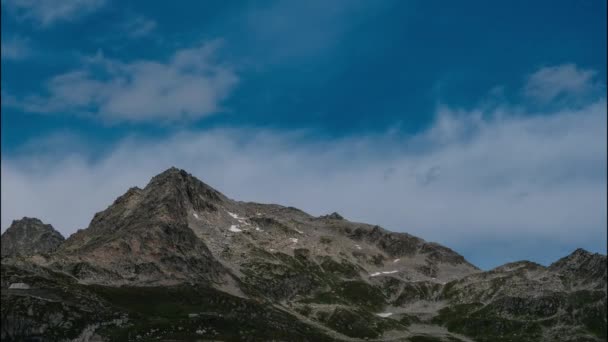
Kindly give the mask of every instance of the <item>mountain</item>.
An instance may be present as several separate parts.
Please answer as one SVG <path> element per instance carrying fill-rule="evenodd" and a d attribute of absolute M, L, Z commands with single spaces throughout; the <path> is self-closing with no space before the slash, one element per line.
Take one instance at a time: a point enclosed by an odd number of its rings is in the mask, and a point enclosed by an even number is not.
<path fill-rule="evenodd" d="M 1 235 L 1 256 L 31 255 L 43 253 L 48 253 L 53 251 L 66 239 L 49 224 L 45 224 L 37 218 L 31 218 L 25 217 L 19 220 L 14 220 L 9 228 Z"/>
<path fill-rule="evenodd" d="M 352 222 L 337 213 L 315 217 L 293 207 L 234 201 L 181 169 L 172 168 L 152 178 L 144 189 L 131 188 L 106 209 L 96 214 L 87 228 L 79 231 L 51 250 L 39 251 L 28 255 L 2 254 L 2 340 L 12 341 L 26 338 L 47 341 L 76 339 L 80 341 L 203 340 L 379 341 L 603 341 L 606 337 L 606 256 L 579 250 L 547 267 L 526 261 L 508 264 L 484 273 L 450 248 L 403 233 L 394 233 L 375 225 Z M 12 234 L 23 236 L 26 228 L 18 228 Z"/>

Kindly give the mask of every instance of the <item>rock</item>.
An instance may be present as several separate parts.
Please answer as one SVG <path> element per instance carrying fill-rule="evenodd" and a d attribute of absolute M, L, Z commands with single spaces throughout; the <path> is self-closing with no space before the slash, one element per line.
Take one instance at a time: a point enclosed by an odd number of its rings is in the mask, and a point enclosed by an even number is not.
<path fill-rule="evenodd" d="M 30 286 L 28 284 L 24 283 L 12 283 L 9 287 L 9 289 L 21 289 L 25 290 L 30 289 Z"/>
<path fill-rule="evenodd" d="M 321 219 L 341 220 L 344 220 L 344 217 L 337 213 L 338 212 L 334 212 L 328 215 L 320 216 Z"/>
<path fill-rule="evenodd" d="M 31 218 L 25 217 L 19 220 L 14 220 L 9 228 L 1 235 L 1 257 L 28 256 L 41 253 L 48 253 L 56 250 L 61 243 L 66 239 L 49 224 L 45 224 L 40 220 L 36 218 Z"/>

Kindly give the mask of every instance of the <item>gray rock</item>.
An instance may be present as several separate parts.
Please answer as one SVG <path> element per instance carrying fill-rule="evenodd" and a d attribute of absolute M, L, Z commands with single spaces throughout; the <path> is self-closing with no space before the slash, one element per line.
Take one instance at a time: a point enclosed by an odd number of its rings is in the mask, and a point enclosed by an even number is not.
<path fill-rule="evenodd" d="M 25 217 L 20 220 L 14 220 L 9 228 L 1 235 L 1 253 L 2 257 L 22 256 L 27 256 L 42 253 L 48 253 L 53 251 L 66 239 L 49 224 L 45 224 L 40 220 L 36 218 L 31 218 Z"/>

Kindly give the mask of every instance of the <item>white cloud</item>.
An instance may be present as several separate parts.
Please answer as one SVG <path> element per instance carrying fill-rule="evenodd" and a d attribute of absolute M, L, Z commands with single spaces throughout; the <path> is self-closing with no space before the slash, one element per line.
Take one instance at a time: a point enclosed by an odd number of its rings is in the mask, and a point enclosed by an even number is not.
<path fill-rule="evenodd" d="M 136 16 L 131 18 L 123 24 L 122 30 L 128 37 L 135 38 L 139 38 L 147 36 L 153 32 L 156 28 L 157 24 L 154 20 L 147 18 L 143 16 Z"/>
<path fill-rule="evenodd" d="M 18 18 L 34 21 L 44 28 L 61 21 L 69 21 L 89 14 L 101 8 L 106 2 L 106 0 L 67 0 L 55 1 L 33 0 L 3 0 L 2 4 L 15 13 Z"/>
<path fill-rule="evenodd" d="M 27 39 L 17 36 L 13 36 L 11 37 L 3 38 L 1 42 L 1 58 L 4 60 L 22 60 L 26 58 L 30 55 L 31 51 L 29 44 Z"/>
<path fill-rule="evenodd" d="M 100 54 L 87 60 L 81 68 L 54 77 L 46 83 L 46 95 L 31 95 L 8 103 L 30 112 L 51 113 L 87 114 L 96 115 L 108 120 L 137 122 L 146 121 L 172 121 L 197 119 L 221 111 L 220 104 L 229 94 L 238 81 L 238 77 L 230 66 L 216 62 L 214 56 L 219 45 L 219 40 L 202 45 L 177 51 L 165 62 L 146 60 L 140 60 L 127 63 L 107 58 Z"/>
<path fill-rule="evenodd" d="M 87 226 L 94 213 L 105 208 L 131 186 L 144 186 L 151 176 L 173 165 L 183 168 L 234 199 L 279 203 L 301 208 L 315 215 L 338 211 L 349 219 L 377 224 L 395 230 L 404 231 L 452 246 L 476 240 L 481 246 L 485 240 L 542 240 L 544 244 L 559 243 L 577 247 L 585 243 L 606 240 L 606 100 L 602 99 L 578 109 L 560 111 L 538 116 L 531 113 L 514 113 L 506 106 L 486 113 L 481 110 L 463 111 L 447 107 L 441 108 L 435 125 L 418 136 L 407 138 L 394 133 L 376 136 L 362 136 L 327 142 L 308 140 L 305 132 L 289 133 L 243 129 L 221 129 L 199 132 L 185 132 L 160 140 L 126 139 L 100 158 L 91 159 L 79 149 L 67 152 L 63 156 L 29 153 L 17 158 L 3 156 L 1 187 L 2 230 L 6 228 L 14 217 L 35 216 L 51 223 L 66 235 Z"/>
<path fill-rule="evenodd" d="M 524 89 L 524 94 L 529 97 L 544 103 L 554 100 L 561 97 L 575 98 L 596 89 L 599 85 L 594 79 L 596 75 L 596 71 L 582 69 L 573 64 L 563 64 L 558 66 L 544 67 L 529 76 L 527 83 Z"/>

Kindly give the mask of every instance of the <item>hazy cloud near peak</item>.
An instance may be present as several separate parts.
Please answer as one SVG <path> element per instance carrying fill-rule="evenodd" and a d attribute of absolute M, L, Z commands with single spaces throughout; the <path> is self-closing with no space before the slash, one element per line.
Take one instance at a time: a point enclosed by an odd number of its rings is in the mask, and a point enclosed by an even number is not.
<path fill-rule="evenodd" d="M 177 50 L 167 61 L 141 60 L 126 62 L 107 58 L 101 54 L 86 59 L 81 67 L 56 76 L 46 82 L 46 94 L 35 94 L 11 101 L 8 105 L 19 107 L 27 112 L 86 114 L 100 117 L 105 120 L 139 122 L 147 121 L 166 122 L 197 119 L 221 111 L 221 103 L 230 93 L 239 80 L 232 67 L 215 60 L 215 53 L 222 41 L 213 41 L 197 46 Z"/>
<path fill-rule="evenodd" d="M 304 132 L 290 133 L 249 129 L 219 129 L 208 131 L 181 132 L 162 140 L 126 139 L 101 158 L 93 161 L 81 150 L 66 151 L 63 155 L 45 158 L 32 154 L 18 158 L 2 157 L 2 230 L 15 218 L 32 215 L 51 223 L 66 235 L 87 226 L 94 213 L 105 208 L 132 185 L 143 187 L 152 176 L 173 165 L 183 168 L 235 199 L 292 205 L 315 215 L 338 211 L 350 220 L 379 224 L 393 230 L 404 231 L 454 247 L 473 240 L 482 245 L 485 240 L 542 240 L 545 244 L 597 245 L 606 239 L 606 100 L 602 99 L 581 108 L 558 111 L 547 115 L 511 115 L 508 105 L 489 113 L 477 108 L 467 112 L 445 107 L 438 113 L 436 124 L 415 137 L 404 137 L 397 134 L 354 137 L 325 142 L 312 142 Z M 179 58 L 186 64 L 187 54 Z"/>
<path fill-rule="evenodd" d="M 3 0 L 2 5 L 15 13 L 18 18 L 28 20 L 34 21 L 42 27 L 47 27 L 61 21 L 69 21 L 89 14 L 101 8 L 106 4 L 106 0 L 63 0 L 59 1 L 41 0 Z"/>

